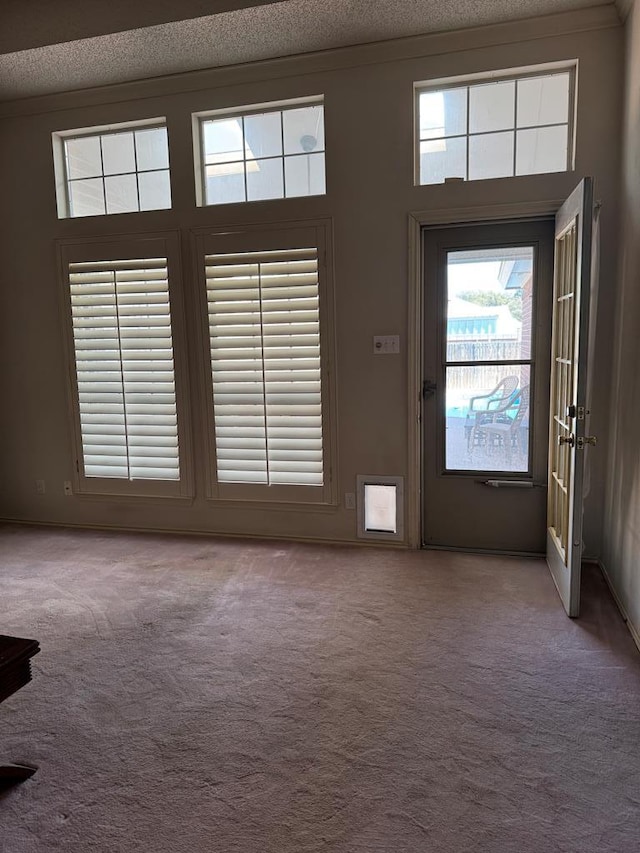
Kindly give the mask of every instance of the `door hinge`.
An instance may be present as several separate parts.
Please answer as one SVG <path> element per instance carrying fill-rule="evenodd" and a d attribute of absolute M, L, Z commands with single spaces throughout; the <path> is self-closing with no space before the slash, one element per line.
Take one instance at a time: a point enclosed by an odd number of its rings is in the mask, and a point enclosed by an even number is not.
<path fill-rule="evenodd" d="M 584 420 L 586 414 L 589 414 L 589 410 L 588 410 L 583 406 L 577 406 L 572 404 L 567 406 L 566 412 L 567 418 L 572 419 Z"/>
<path fill-rule="evenodd" d="M 423 399 L 427 399 L 431 397 L 435 394 L 437 387 L 436 382 L 432 380 L 424 380 L 422 387 L 422 393 Z"/>
<path fill-rule="evenodd" d="M 592 446 L 597 446 L 597 436 L 585 436 L 577 439 L 577 450 L 583 450 L 585 446 L 589 445 Z"/>

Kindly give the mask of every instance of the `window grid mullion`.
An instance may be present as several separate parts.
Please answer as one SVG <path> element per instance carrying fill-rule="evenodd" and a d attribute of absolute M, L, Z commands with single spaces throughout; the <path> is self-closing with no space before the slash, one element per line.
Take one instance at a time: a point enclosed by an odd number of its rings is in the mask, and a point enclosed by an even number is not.
<path fill-rule="evenodd" d="M 132 132 L 133 141 L 134 159 L 136 185 L 137 207 L 138 211 L 142 210 L 141 209 L 140 197 L 139 178 L 138 160 L 137 153 L 137 138 L 135 132 Z"/>
<path fill-rule="evenodd" d="M 282 161 L 282 170 L 283 190 L 283 194 L 286 199 L 288 197 L 287 192 L 286 178 L 285 161 L 284 129 L 284 116 L 283 111 L 280 111 L 280 133 L 281 139 Z"/>
<path fill-rule="evenodd" d="M 242 151 L 243 161 L 242 159 L 243 167 L 244 189 L 244 198 L 245 202 L 248 201 L 248 189 L 247 170 L 246 147 L 247 149 L 245 131 L 245 117 L 241 116 Z"/>
<path fill-rule="evenodd" d="M 465 175 L 465 180 L 469 181 L 470 151 L 470 140 L 471 136 L 470 129 L 470 86 L 466 86 L 466 152 Z"/>
<path fill-rule="evenodd" d="M 104 170 L 104 166 L 103 143 L 102 145 L 103 136 L 99 135 L 100 162 L 101 164 L 101 175 L 100 175 L 102 186 L 105 216 L 108 212 L 107 207 L 106 184 Z"/>
<path fill-rule="evenodd" d="M 518 116 L 518 92 L 519 82 L 516 78 L 514 88 L 514 110 L 513 133 L 513 145 L 512 168 L 512 175 L 516 176 L 516 158 L 517 138 Z"/>
<path fill-rule="evenodd" d="M 431 142 L 443 140 L 458 139 L 463 139 L 468 137 L 472 137 L 492 135 L 496 133 L 502 133 L 514 130 L 513 126 L 498 130 L 478 131 L 447 135 L 438 137 L 424 137 L 420 138 L 419 142 Z M 568 127 L 568 122 L 557 122 L 537 125 L 525 125 L 517 128 L 518 131 L 529 130 L 538 130 L 559 127 Z M 305 156 L 299 155 L 288 155 L 290 156 Z"/>

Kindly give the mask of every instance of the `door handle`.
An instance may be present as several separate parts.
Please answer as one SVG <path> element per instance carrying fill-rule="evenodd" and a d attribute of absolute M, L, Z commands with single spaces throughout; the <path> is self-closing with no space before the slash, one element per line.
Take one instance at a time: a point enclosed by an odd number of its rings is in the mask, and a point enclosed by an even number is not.
<path fill-rule="evenodd" d="M 422 395 L 424 400 L 431 398 L 435 394 L 437 387 L 436 382 L 432 380 L 424 380 L 422 388 Z"/>

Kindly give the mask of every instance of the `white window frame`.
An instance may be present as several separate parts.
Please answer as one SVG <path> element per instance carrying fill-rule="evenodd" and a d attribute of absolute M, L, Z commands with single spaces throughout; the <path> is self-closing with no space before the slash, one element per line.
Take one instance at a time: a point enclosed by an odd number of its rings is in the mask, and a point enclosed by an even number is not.
<path fill-rule="evenodd" d="M 65 143 L 71 139 L 129 132 L 137 130 L 148 130 L 163 128 L 168 131 L 166 117 L 155 117 L 147 119 L 52 132 L 52 138 L 57 214 L 59 219 L 91 219 L 95 217 L 101 217 L 123 215 L 119 213 L 104 213 L 76 217 L 72 216 L 69 192 L 69 180 L 68 176 L 65 149 Z M 170 209 L 173 205 L 173 192 L 171 186 L 171 172 L 170 151 L 168 151 L 169 163 L 167 170 L 169 175 L 171 198 L 171 207 L 146 210 L 128 211 L 126 215 L 133 213 L 147 213 Z M 104 180 L 105 174 L 96 177 Z M 136 176 L 145 172 L 139 172 L 136 168 Z"/>
<path fill-rule="evenodd" d="M 185 345 L 186 340 L 184 311 L 182 297 L 180 238 L 178 232 L 164 232 L 128 237 L 83 238 L 57 241 L 58 269 L 60 288 L 63 339 L 68 375 L 68 406 L 72 426 L 71 447 L 73 465 L 72 480 L 74 494 L 83 495 L 152 498 L 169 498 L 190 499 L 193 495 L 191 431 L 189 423 L 189 409 L 187 396 L 188 380 Z M 179 480 L 153 480 L 93 477 L 85 475 L 76 368 L 76 361 L 69 281 L 69 263 L 109 261 L 146 258 L 167 257 L 170 306 L 179 451 L 180 476 Z"/>
<path fill-rule="evenodd" d="M 404 476 L 357 475 L 357 490 L 356 494 L 357 504 L 357 534 L 358 538 L 383 541 L 404 542 Z M 396 532 L 368 530 L 365 525 L 365 485 L 390 485 L 396 487 Z"/>
<path fill-rule="evenodd" d="M 540 174 L 562 174 L 573 171 L 575 167 L 577 97 L 578 75 L 578 59 L 547 63 L 538 65 L 491 71 L 472 74 L 414 82 L 414 186 L 419 187 L 435 187 L 443 184 L 421 184 L 420 179 L 420 121 L 419 106 L 421 94 L 465 87 L 486 83 L 515 81 L 550 75 L 556 73 L 568 72 L 570 76 L 569 84 L 567 168 L 562 172 Z M 468 131 L 463 135 L 467 142 L 467 162 L 468 160 L 468 142 L 470 135 Z M 508 179 L 527 177 L 532 175 L 517 175 L 513 173 Z M 485 179 L 460 179 L 453 180 L 461 180 L 467 183 Z M 523 129 L 514 127 L 513 132 Z"/>
<path fill-rule="evenodd" d="M 325 129 L 325 146 L 323 150 L 325 157 L 325 193 L 321 195 L 303 196 L 284 196 L 271 199 L 238 201 L 234 202 L 208 203 L 206 191 L 206 172 L 204 160 L 205 156 L 203 128 L 204 121 L 215 119 L 230 119 L 244 117 L 248 115 L 276 112 L 282 112 L 309 106 L 324 106 L 324 95 L 315 95 L 299 98 L 197 112 L 192 114 L 192 126 L 194 157 L 196 205 L 200 207 L 223 207 L 228 204 L 238 205 L 259 203 L 261 201 L 279 202 L 302 198 L 316 198 L 326 196 L 326 125 Z M 299 156 L 297 155 L 284 155 L 284 149 L 281 158 L 284 162 L 287 156 Z"/>
<path fill-rule="evenodd" d="M 196 229 L 192 231 L 193 262 L 197 275 L 200 322 L 200 348 L 202 355 L 202 398 L 205 402 L 204 425 L 207 451 L 207 496 L 208 500 L 251 503 L 263 506 L 274 504 L 293 508 L 337 505 L 336 461 L 337 457 L 335 379 L 335 327 L 332 224 L 331 220 L 315 220 L 310 222 L 242 226 L 222 230 Z M 272 485 L 248 483 L 220 483 L 217 478 L 216 441 L 206 283 L 204 259 L 206 255 L 313 247 L 318 249 L 318 272 L 323 453 L 323 486 L 291 485 Z"/>

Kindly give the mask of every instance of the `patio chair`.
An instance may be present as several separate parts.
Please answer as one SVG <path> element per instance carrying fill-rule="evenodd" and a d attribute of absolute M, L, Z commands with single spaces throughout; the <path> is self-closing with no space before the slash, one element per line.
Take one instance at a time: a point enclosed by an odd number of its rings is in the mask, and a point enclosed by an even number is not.
<path fill-rule="evenodd" d="M 467 439 L 467 450 L 471 453 L 475 437 L 474 430 L 481 422 L 488 422 L 512 408 L 520 380 L 514 375 L 509 375 L 500 380 L 493 390 L 486 394 L 476 395 L 470 398 L 468 410 L 465 421 L 465 435 Z"/>
<path fill-rule="evenodd" d="M 498 446 L 504 453 L 508 464 L 511 461 L 513 450 L 517 450 L 521 454 L 525 452 L 527 447 L 523 445 L 523 422 L 529 408 L 530 396 L 530 386 L 526 385 L 514 394 L 514 400 L 517 404 L 514 416 L 510 417 L 506 411 L 498 416 L 495 412 L 484 422 L 477 423 L 473 428 L 473 440 L 477 439 L 479 444 L 483 444 L 489 454 Z"/>

